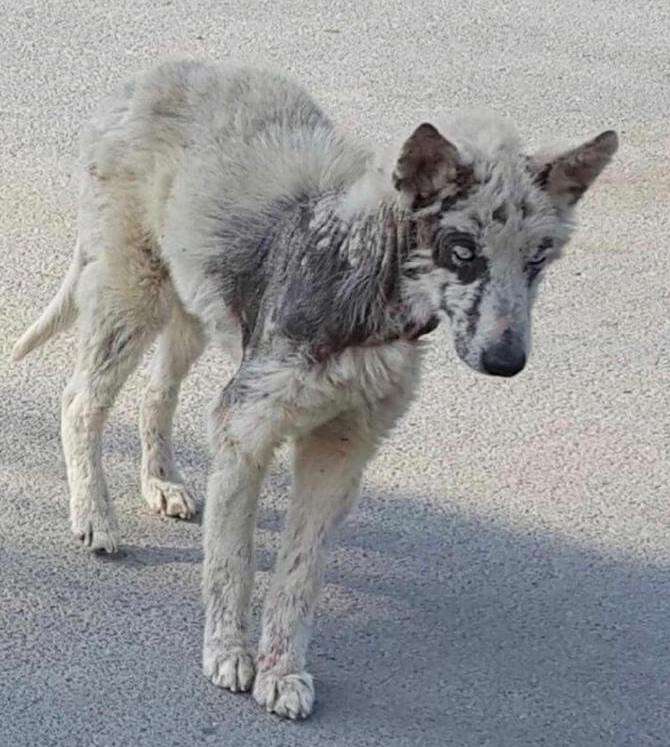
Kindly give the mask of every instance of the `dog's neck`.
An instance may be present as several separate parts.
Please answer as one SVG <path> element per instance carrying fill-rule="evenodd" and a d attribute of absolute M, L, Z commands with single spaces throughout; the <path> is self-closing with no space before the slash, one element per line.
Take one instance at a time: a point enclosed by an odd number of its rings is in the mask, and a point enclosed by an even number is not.
<path fill-rule="evenodd" d="M 337 252 L 347 266 L 345 277 L 332 280 L 337 286 L 335 303 L 351 330 L 350 344 L 377 345 L 401 339 L 413 340 L 433 330 L 438 324 L 439 301 L 426 277 L 432 266 L 429 260 L 433 225 L 428 218 L 418 218 L 396 201 L 381 201 L 358 212 L 342 212 L 341 206 L 348 196 L 330 195 L 317 202 L 313 209 L 310 232 L 318 240 L 328 241 L 329 251 Z"/>

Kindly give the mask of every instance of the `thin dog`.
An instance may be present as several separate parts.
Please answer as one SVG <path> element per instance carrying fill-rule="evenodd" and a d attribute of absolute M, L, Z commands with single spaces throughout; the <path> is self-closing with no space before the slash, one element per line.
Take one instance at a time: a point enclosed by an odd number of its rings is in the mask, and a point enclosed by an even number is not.
<path fill-rule="evenodd" d="M 166 63 L 130 82 L 99 109 L 82 140 L 78 235 L 74 259 L 58 294 L 13 349 L 16 360 L 78 320 L 78 351 L 74 373 L 62 399 L 62 438 L 69 482 L 72 531 L 85 546 L 114 554 L 119 546 L 119 531 L 101 465 L 102 430 L 115 397 L 149 345 L 159 338 L 151 379 L 141 406 L 142 492 L 155 512 L 188 519 L 197 509 L 172 456 L 171 429 L 180 384 L 208 341 L 226 348 L 240 363 L 212 409 L 210 435 L 213 458 L 204 516 L 204 673 L 214 684 L 238 692 L 252 689 L 256 701 L 281 717 L 304 718 L 313 710 L 314 686 L 306 667 L 306 654 L 328 538 L 354 505 L 365 464 L 405 409 L 417 387 L 425 335 L 448 317 L 457 355 L 477 372 L 510 377 L 522 370 L 529 354 L 531 309 L 543 271 L 558 258 L 573 229 L 573 207 L 611 159 L 619 143 L 611 130 L 571 150 L 526 155 L 511 125 L 491 117 L 465 117 L 444 125 L 422 123 L 386 157 L 376 157 L 343 136 L 302 87 L 274 74 L 187 61 Z M 286 438 L 294 441 L 294 484 L 273 580 L 265 603 L 258 657 L 252 657 L 246 629 L 254 572 L 253 537 L 260 485 L 274 451 Z"/>

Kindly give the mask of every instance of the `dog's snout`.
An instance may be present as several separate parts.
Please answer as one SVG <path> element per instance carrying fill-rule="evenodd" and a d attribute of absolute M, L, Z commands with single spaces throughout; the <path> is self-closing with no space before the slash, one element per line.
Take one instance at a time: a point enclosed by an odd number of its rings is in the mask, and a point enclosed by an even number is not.
<path fill-rule="evenodd" d="M 484 350 L 481 360 L 483 369 L 489 374 L 499 376 L 510 377 L 515 375 L 525 368 L 526 360 L 526 354 L 520 344 L 502 342 L 494 345 Z"/>

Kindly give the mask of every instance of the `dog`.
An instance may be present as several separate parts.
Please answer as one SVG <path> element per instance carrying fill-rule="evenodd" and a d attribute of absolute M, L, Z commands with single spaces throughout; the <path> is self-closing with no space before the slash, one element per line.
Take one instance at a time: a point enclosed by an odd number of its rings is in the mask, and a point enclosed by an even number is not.
<path fill-rule="evenodd" d="M 78 236 L 73 260 L 58 294 L 13 349 L 16 360 L 78 320 L 78 349 L 75 370 L 62 399 L 62 438 L 70 490 L 71 527 L 77 540 L 94 550 L 115 553 L 120 537 L 101 464 L 101 432 L 116 395 L 148 346 L 158 338 L 151 378 L 141 407 L 142 493 L 152 510 L 188 520 L 197 509 L 172 456 L 171 426 L 181 382 L 209 341 L 228 350 L 240 364 L 211 410 L 209 436 L 213 456 L 204 515 L 204 674 L 216 685 L 232 691 L 249 691 L 270 712 L 293 719 L 308 717 L 314 706 L 314 684 L 306 668 L 306 654 L 328 538 L 355 503 L 364 467 L 416 392 L 426 334 L 448 318 L 457 355 L 475 371 L 508 378 L 523 370 L 529 353 L 531 308 L 543 273 L 560 255 L 573 230 L 574 206 L 618 150 L 617 134 L 609 130 L 571 150 L 526 155 L 510 124 L 488 116 L 467 116 L 445 124 L 423 122 L 386 155 L 375 156 L 337 131 L 328 117 L 300 86 L 273 73 L 183 61 L 165 63 L 131 81 L 101 107 L 82 135 Z M 258 657 L 252 657 L 246 632 L 254 571 L 253 535 L 260 485 L 274 451 L 286 438 L 294 442 L 294 484 L 275 572 L 265 603 Z"/>

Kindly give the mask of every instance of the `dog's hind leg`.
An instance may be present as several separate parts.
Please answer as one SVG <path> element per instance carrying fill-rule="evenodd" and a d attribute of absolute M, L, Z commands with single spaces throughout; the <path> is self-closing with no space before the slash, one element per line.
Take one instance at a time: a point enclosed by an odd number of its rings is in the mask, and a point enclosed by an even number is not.
<path fill-rule="evenodd" d="M 74 374 L 64 392 L 62 402 L 62 439 L 70 491 L 70 508 L 72 531 L 81 542 L 92 549 L 114 553 L 118 548 L 118 528 L 102 468 L 102 432 L 109 411 L 121 387 L 158 331 L 162 320 L 146 294 L 129 292 L 122 278 L 112 276 L 110 269 L 102 259 L 88 265 L 83 273 L 78 291 L 79 319 L 79 350 Z"/>
<path fill-rule="evenodd" d="M 333 530 L 350 511 L 356 500 L 363 468 L 374 451 L 375 439 L 357 414 L 339 417 L 297 440 L 295 448 L 294 487 L 274 576 L 265 604 L 254 696 L 259 703 L 278 715 L 295 719 L 307 717 L 313 708 L 314 688 L 311 675 L 305 669 L 306 649 L 310 638 L 313 615 L 321 584 L 326 542 Z"/>
<path fill-rule="evenodd" d="M 175 463 L 171 441 L 172 423 L 181 382 L 204 349 L 204 336 L 199 322 L 184 311 L 179 304 L 175 304 L 171 318 L 159 338 L 157 351 L 152 366 L 151 380 L 144 393 L 140 417 L 140 429 L 142 448 L 141 482 L 143 497 L 155 512 L 165 515 L 188 519 L 196 513 L 196 502 L 186 486 Z"/>

